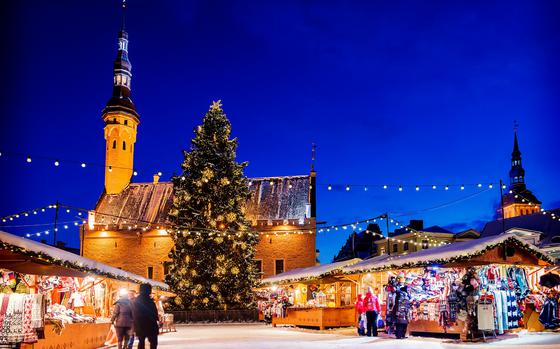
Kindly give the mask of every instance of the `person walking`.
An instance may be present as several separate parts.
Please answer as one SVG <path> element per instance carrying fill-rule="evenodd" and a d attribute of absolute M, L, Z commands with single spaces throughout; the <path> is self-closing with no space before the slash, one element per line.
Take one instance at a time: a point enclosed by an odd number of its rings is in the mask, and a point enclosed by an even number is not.
<path fill-rule="evenodd" d="M 145 342 L 146 337 L 150 343 L 150 349 L 157 349 L 159 328 L 158 323 L 158 312 L 154 301 L 152 300 L 151 295 L 152 288 L 150 284 L 142 284 L 140 287 L 140 291 L 133 304 L 134 329 L 139 341 L 138 345 L 138 349 L 145 349 Z"/>
<path fill-rule="evenodd" d="M 129 340 L 131 330 L 133 323 L 133 315 L 132 304 L 128 298 L 128 290 L 121 290 L 119 299 L 114 305 L 113 314 L 111 320 L 112 323 L 115 327 L 117 337 L 118 349 L 127 349 L 127 345 Z"/>
<path fill-rule="evenodd" d="M 367 327 L 366 336 L 378 336 L 377 325 L 377 316 L 380 311 L 380 307 L 378 299 L 371 291 L 367 292 L 363 302 L 364 304 L 364 308 L 366 315 Z"/>

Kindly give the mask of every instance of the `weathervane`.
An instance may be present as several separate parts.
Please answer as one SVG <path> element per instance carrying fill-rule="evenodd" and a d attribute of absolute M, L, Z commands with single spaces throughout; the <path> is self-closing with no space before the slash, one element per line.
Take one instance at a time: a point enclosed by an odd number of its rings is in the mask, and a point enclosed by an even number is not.
<path fill-rule="evenodd" d="M 311 169 L 313 172 L 314 168 L 314 164 L 316 151 L 316 147 L 315 143 L 312 143 L 312 158 Z"/>
<path fill-rule="evenodd" d="M 518 120 L 514 120 L 513 127 L 514 125 L 514 131 L 516 132 L 519 126 L 518 122 L 516 121 Z"/>

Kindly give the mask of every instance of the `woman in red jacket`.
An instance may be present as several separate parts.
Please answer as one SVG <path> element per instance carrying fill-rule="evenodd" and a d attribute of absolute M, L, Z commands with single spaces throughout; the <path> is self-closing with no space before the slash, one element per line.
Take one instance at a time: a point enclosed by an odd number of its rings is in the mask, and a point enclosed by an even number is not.
<path fill-rule="evenodd" d="M 373 295 L 371 291 L 368 291 L 364 299 L 363 304 L 364 309 L 366 314 L 367 323 L 367 327 L 366 336 L 378 336 L 377 327 L 377 316 L 380 312 L 380 307 L 378 299 L 375 295 Z"/>

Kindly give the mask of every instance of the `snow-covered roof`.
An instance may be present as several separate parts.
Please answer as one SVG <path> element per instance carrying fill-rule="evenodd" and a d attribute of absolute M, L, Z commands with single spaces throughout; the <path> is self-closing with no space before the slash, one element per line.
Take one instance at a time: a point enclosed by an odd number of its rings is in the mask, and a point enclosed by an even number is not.
<path fill-rule="evenodd" d="M 344 267 L 357 263 L 362 260 L 358 258 L 354 258 L 354 259 L 309 267 L 293 269 L 283 273 L 261 280 L 262 285 L 263 284 L 284 283 L 308 280 L 320 278 L 340 271 Z"/>
<path fill-rule="evenodd" d="M 385 255 L 376 257 L 342 268 L 342 273 L 349 274 L 353 274 L 374 271 L 418 267 L 430 265 L 441 265 L 453 262 L 469 259 L 483 254 L 487 251 L 499 245 L 509 242 L 515 243 L 517 247 L 524 249 L 535 255 L 539 258 L 550 263 L 554 263 L 547 254 L 534 246 L 525 242 L 514 236 L 509 234 L 505 234 L 449 244 L 404 255 L 389 256 Z"/>
<path fill-rule="evenodd" d="M 115 279 L 137 283 L 147 283 L 162 290 L 168 290 L 169 286 L 167 284 L 153 280 L 113 267 L 104 264 L 94 260 L 80 256 L 64 250 L 15 235 L 0 231 L 0 249 L 9 249 L 11 253 L 14 253 L 28 256 L 38 260 L 42 263 L 47 263 L 66 268 Z"/>

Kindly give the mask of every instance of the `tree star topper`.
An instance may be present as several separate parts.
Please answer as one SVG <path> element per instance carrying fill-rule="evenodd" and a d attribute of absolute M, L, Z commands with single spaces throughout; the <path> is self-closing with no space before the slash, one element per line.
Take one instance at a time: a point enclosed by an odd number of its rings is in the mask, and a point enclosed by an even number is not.
<path fill-rule="evenodd" d="M 222 107 L 221 100 L 217 100 L 219 101 L 213 101 L 211 106 L 210 107 L 211 110 L 213 111 L 217 111 L 221 110 L 221 105 Z"/>

